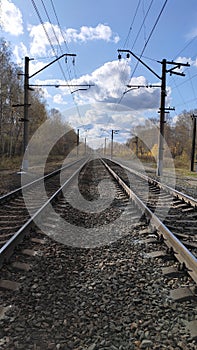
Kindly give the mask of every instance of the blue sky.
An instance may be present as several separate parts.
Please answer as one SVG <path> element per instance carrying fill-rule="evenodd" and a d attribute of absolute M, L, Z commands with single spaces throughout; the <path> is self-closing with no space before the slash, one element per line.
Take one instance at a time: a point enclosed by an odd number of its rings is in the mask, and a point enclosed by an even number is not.
<path fill-rule="evenodd" d="M 146 118 L 158 116 L 158 110 L 160 103 L 160 88 L 144 88 L 132 90 L 124 94 L 127 84 L 137 85 L 160 84 L 159 80 L 140 63 L 136 66 L 137 62 L 135 58 L 126 59 L 124 53 L 120 62 L 118 58 L 117 49 L 129 49 L 138 56 L 143 52 L 141 59 L 161 77 L 161 64 L 157 62 L 164 59 L 191 63 L 189 68 L 184 67 L 185 77 L 167 74 L 167 88 L 166 107 L 175 107 L 175 111 L 170 113 L 173 119 L 184 110 L 190 110 L 196 108 L 197 92 L 197 4 L 196 0 L 125 0 L 101 0 L 97 1 L 87 0 L 70 0 L 66 1 L 56 0 L 1 0 L 1 35 L 11 43 L 16 62 L 24 68 L 24 56 L 35 58 L 30 63 L 30 76 L 63 53 L 72 53 L 77 55 L 73 66 L 72 58 L 68 57 L 67 64 L 64 58 L 45 69 L 30 80 L 30 84 L 90 84 L 95 85 L 87 90 L 83 91 L 76 88 L 55 87 L 43 88 L 48 109 L 57 108 L 74 128 L 80 128 L 82 136 L 87 129 L 89 139 L 96 140 L 108 135 L 112 129 L 120 130 L 117 140 L 128 137 L 128 130 L 133 129 Z M 105 134 L 101 129 L 108 130 Z"/>

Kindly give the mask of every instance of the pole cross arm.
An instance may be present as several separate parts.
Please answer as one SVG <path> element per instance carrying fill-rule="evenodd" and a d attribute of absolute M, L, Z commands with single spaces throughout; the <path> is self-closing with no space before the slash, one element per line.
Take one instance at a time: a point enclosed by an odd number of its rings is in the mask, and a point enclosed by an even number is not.
<path fill-rule="evenodd" d="M 185 73 L 181 72 L 174 72 L 171 70 L 166 71 L 171 73 L 169 74 L 172 75 L 173 74 L 181 76 L 185 76 Z"/>
<path fill-rule="evenodd" d="M 128 83 L 127 87 L 130 88 L 134 87 L 135 88 L 142 88 L 140 87 L 145 88 L 159 88 L 157 87 L 161 88 L 161 85 L 151 85 L 153 84 L 145 85 L 129 85 Z"/>
<path fill-rule="evenodd" d="M 183 72 L 179 72 L 173 71 L 178 68 L 179 70 L 181 68 L 179 64 L 175 66 L 174 67 L 167 70 L 166 69 L 166 73 L 170 73 L 170 75 L 174 74 L 182 76 L 186 76 L 185 75 Z"/>
<path fill-rule="evenodd" d="M 166 64 L 170 64 L 175 66 L 171 68 L 167 70 L 166 69 L 166 73 L 170 73 L 170 75 L 174 74 L 182 76 L 184 76 L 186 75 L 182 72 L 177 72 L 173 71 L 176 69 L 180 69 L 182 66 L 189 67 L 190 65 L 189 63 L 173 62 L 173 61 L 171 62 L 167 61 Z"/>
<path fill-rule="evenodd" d="M 96 86 L 92 84 L 29 84 L 30 87 L 56 87 L 56 88 L 63 87 L 85 87 L 90 88 L 92 86 Z"/>
<path fill-rule="evenodd" d="M 179 66 L 179 69 L 181 66 L 185 66 L 189 67 L 190 65 L 187 61 L 187 63 L 176 62 L 172 61 L 166 61 L 167 64 L 173 64 Z"/>
<path fill-rule="evenodd" d="M 60 59 L 65 56 L 70 56 L 74 57 L 77 55 L 75 54 L 70 54 L 66 53 L 62 55 L 51 62 L 36 72 L 30 76 L 28 77 L 31 78 L 45 69 Z"/>

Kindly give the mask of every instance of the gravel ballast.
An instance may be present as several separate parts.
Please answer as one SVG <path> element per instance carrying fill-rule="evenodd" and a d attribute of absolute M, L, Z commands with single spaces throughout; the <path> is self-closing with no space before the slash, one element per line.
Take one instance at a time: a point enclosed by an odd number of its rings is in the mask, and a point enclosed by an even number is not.
<path fill-rule="evenodd" d="M 109 246 L 101 247 L 97 249 L 77 249 L 65 247 L 51 241 L 47 237 L 47 243 L 43 246 L 42 253 L 34 257 L 32 271 L 17 274 L 16 278 L 21 284 L 21 290 L 17 292 L 1 292 L 1 296 L 4 306 L 11 306 L 4 317 L 0 320 L 1 332 L 0 349 L 42 349 L 103 350 L 120 349 L 124 350 L 141 349 L 189 349 L 196 349 L 195 344 L 185 326 L 189 320 L 195 319 L 197 312 L 195 301 L 190 301 L 179 303 L 173 302 L 169 297 L 170 290 L 177 286 L 177 280 L 163 278 L 161 271 L 161 266 L 165 265 L 162 260 L 149 259 L 147 252 L 157 248 L 153 246 L 144 244 L 141 239 L 146 236 L 146 226 L 142 223 L 137 227 L 132 229 L 131 235 L 125 237 Z M 12 276 L 12 270 L 11 266 L 2 271 L 5 276 Z M 188 284 L 187 278 L 182 276 L 182 284 Z"/>
<path fill-rule="evenodd" d="M 31 350 L 59 349 L 68 350 L 138 350 L 142 349 L 157 350 L 195 350 L 197 345 L 187 328 L 189 322 L 197 319 L 197 304 L 195 300 L 176 302 L 170 298 L 170 291 L 176 288 L 193 285 L 191 279 L 185 275 L 179 278 L 167 278 L 162 273 L 162 267 L 174 265 L 174 260 L 165 258 L 150 258 L 148 252 L 165 249 L 164 243 L 145 243 L 144 239 L 153 235 L 145 220 L 142 219 L 127 228 L 122 238 L 110 244 L 94 248 L 75 248 L 58 243 L 34 228 L 32 230 L 32 235 L 37 238 L 44 238 L 46 244 L 30 243 L 28 238 L 21 244 L 20 249 L 15 252 L 9 264 L 5 265 L 1 271 L 1 278 L 13 280 L 20 283 L 20 291 L 0 290 L 1 306 L 5 308 L 5 313 L 0 314 L 0 350 L 14 350 L 18 349 Z M 12 267 L 11 263 L 18 260 L 31 265 L 30 271 L 17 271 Z M 21 256 L 21 249 L 34 249 L 38 252 L 34 257 Z"/>

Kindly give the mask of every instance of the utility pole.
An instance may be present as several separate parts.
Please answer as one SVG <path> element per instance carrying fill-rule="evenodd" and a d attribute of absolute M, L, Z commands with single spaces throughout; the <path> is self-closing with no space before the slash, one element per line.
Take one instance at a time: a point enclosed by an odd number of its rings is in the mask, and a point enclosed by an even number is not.
<path fill-rule="evenodd" d="M 111 160 L 113 156 L 113 139 L 114 131 L 112 128 L 111 135 Z"/>
<path fill-rule="evenodd" d="M 194 172 L 195 171 L 194 167 L 195 159 L 195 152 L 196 136 L 196 121 L 197 115 L 194 115 L 194 114 L 190 117 L 192 118 L 193 126 L 192 141 L 191 159 L 191 172 Z"/>
<path fill-rule="evenodd" d="M 162 70 L 161 85 L 161 89 L 160 108 L 160 123 L 159 134 L 158 145 L 159 143 L 158 152 L 157 171 L 157 176 L 161 176 L 163 173 L 163 163 L 164 143 L 164 134 L 165 114 L 165 107 L 166 87 L 166 61 L 167 60 L 163 59 L 162 64 Z"/>
<path fill-rule="evenodd" d="M 22 170 L 28 170 L 28 153 L 27 149 L 28 145 L 28 137 L 29 139 L 28 130 L 28 109 L 30 105 L 29 102 L 29 96 L 28 94 L 29 90 L 34 90 L 30 87 L 34 85 L 30 85 L 29 84 L 29 79 L 33 77 L 54 63 L 60 59 L 65 56 L 71 56 L 75 58 L 76 54 L 72 54 L 66 53 L 60 56 L 30 76 L 29 75 L 29 61 L 33 59 L 28 58 L 30 57 L 25 57 L 24 81 L 24 103 L 22 104 L 13 105 L 13 107 L 17 107 L 22 106 L 24 107 L 24 117 L 21 121 L 25 122 L 24 123 L 23 147 L 23 152 L 25 156 L 23 162 L 22 166 Z M 82 85 L 74 84 L 76 85 L 71 85 L 74 86 L 80 86 Z M 59 87 L 60 85 L 49 85 Z M 72 86 L 68 84 L 63 85 L 66 86 Z M 90 88 L 90 85 L 86 85 L 89 86 Z M 35 86 L 39 86 L 37 85 L 35 85 Z"/>
<path fill-rule="evenodd" d="M 30 61 L 29 57 L 25 57 L 25 64 L 24 83 L 24 116 L 23 120 L 24 124 L 23 141 L 23 151 L 24 157 L 23 159 L 22 170 L 26 171 L 27 169 L 28 171 L 28 154 L 27 145 L 28 147 L 29 134 L 28 121 L 29 123 L 28 117 L 28 113 L 29 103 L 28 105 L 29 98 L 28 94 L 29 84 L 29 61 Z M 26 152 L 27 149 L 27 153 Z"/>
<path fill-rule="evenodd" d="M 161 89 L 160 110 L 160 126 L 159 131 L 160 129 L 158 144 L 159 142 L 158 149 L 157 170 L 157 176 L 162 176 L 163 174 L 163 164 L 164 142 L 164 132 L 165 118 L 165 114 L 166 110 L 170 110 L 175 108 L 166 108 L 165 106 L 166 88 L 166 73 L 170 73 L 170 75 L 174 74 L 184 76 L 186 74 L 175 71 L 178 67 L 179 70 L 182 66 L 191 66 L 187 63 L 179 63 L 171 61 L 167 61 L 166 59 L 163 59 L 161 63 L 160 61 L 157 62 L 162 64 L 162 76 L 160 76 L 150 67 L 139 58 L 139 57 L 129 50 L 118 50 L 119 53 L 118 58 L 121 59 L 120 51 L 121 52 L 127 52 L 127 58 L 129 58 L 130 54 L 133 56 L 141 63 L 158 78 L 161 80 Z M 173 67 L 169 69 L 167 69 L 167 67 L 168 63 L 169 65 L 173 65 Z M 128 87 L 132 87 L 131 85 Z"/>
<path fill-rule="evenodd" d="M 104 150 L 104 155 L 106 155 L 106 142 L 107 138 L 105 137 Z"/>
<path fill-rule="evenodd" d="M 77 130 L 77 157 L 79 153 L 79 127 Z"/>
<path fill-rule="evenodd" d="M 138 136 L 135 136 L 136 150 L 136 157 L 138 157 Z"/>
<path fill-rule="evenodd" d="M 117 134 L 119 130 L 113 130 L 112 128 L 111 135 L 111 160 L 113 157 L 113 144 L 114 134 Z"/>

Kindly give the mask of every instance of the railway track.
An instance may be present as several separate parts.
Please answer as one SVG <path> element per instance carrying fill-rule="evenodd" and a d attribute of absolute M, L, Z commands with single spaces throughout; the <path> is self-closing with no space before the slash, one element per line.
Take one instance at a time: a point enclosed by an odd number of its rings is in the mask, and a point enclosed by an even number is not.
<path fill-rule="evenodd" d="M 130 174 L 129 170 L 108 160 L 93 159 L 86 164 L 81 164 L 80 169 L 78 163 L 66 180 L 63 188 L 56 184 L 57 178 L 47 184 L 46 191 L 51 198 L 46 205 L 47 210 L 44 209 L 42 197 L 37 201 L 39 190 L 31 189 L 25 192 L 27 207 L 32 216 L 31 222 L 26 212 L 20 224 L 9 225 L 6 220 L 8 238 L 15 225 L 26 225 L 24 236 L 31 230 L 32 240 L 27 239 L 22 243 L 13 255 L 14 248 L 8 248 L 8 241 L 0 249 L 5 252 L 2 262 L 9 257 L 13 264 L 18 258 L 28 270 L 17 278 L 15 271 L 3 264 L 3 279 L 8 276 L 14 280 L 19 290 L 16 303 L 27 305 L 31 311 L 25 312 L 29 325 L 35 317 L 41 320 L 40 313 L 33 308 L 37 305 L 42 312 L 42 317 L 47 319 L 39 323 L 45 330 L 40 339 L 35 341 L 33 329 L 29 333 L 23 321 L 16 339 L 29 349 L 100 349 L 162 349 L 166 348 L 175 349 L 172 344 L 183 343 L 181 349 L 195 349 L 197 336 L 195 331 L 196 267 L 196 238 L 195 234 L 196 200 L 178 193 L 171 194 L 171 189 L 146 178 L 140 178 L 138 174 Z M 138 304 L 142 302 L 144 308 L 150 301 L 143 300 L 143 289 L 153 303 L 151 307 L 154 313 L 155 298 L 161 298 L 153 279 L 167 281 L 167 275 L 175 279 L 175 286 L 185 285 L 190 294 L 170 295 L 175 301 L 182 300 L 184 310 L 183 315 L 189 315 L 186 321 L 190 334 L 180 339 L 179 329 L 174 341 L 174 334 L 165 338 L 166 326 L 164 328 L 163 339 L 156 321 L 147 309 L 147 316 L 140 315 Z M 11 220 L 15 220 L 19 209 L 23 213 L 24 203 L 21 197 L 15 197 L 11 206 L 5 197 L 2 208 L 6 208 L 7 214 L 10 206 Z M 167 295 L 165 290 L 165 307 L 161 306 L 157 315 L 170 313 L 171 307 L 171 298 Z M 58 307 L 57 295 L 61 301 L 62 312 L 56 313 L 54 325 L 49 316 L 55 310 L 50 305 Z M 52 323 L 55 330 L 61 334 L 54 342 L 50 333 L 45 328 Z M 164 277 L 159 277 L 153 272 L 159 264 L 166 270 Z M 46 315 L 41 299 L 49 300 L 47 306 L 51 311 Z M 38 221 L 34 215 L 41 206 L 44 211 Z M 13 342 L 5 339 L 5 349 L 13 349 Z M 20 252 L 20 246 L 24 249 L 30 253 L 26 259 Z M 62 329 L 67 329 L 65 336 L 56 329 L 55 322 Z M 10 242 L 22 232 L 20 227 L 9 240 Z M 134 269 L 136 259 L 141 261 L 143 267 L 141 272 L 137 264 Z M 38 300 L 29 306 L 29 295 Z M 103 341 L 110 333 L 114 336 L 114 340 Z M 69 295 L 71 305 L 64 305 Z M 127 278 L 134 279 L 135 289 Z M 112 312 L 118 319 L 110 322 L 108 317 L 113 320 Z M 42 286 L 42 280 L 46 278 L 46 288 Z M 18 278 L 23 285 L 22 292 L 18 283 Z M 121 314 L 122 324 L 116 325 Z M 113 327 L 108 329 L 108 322 L 114 323 Z M 139 327 L 145 322 L 145 332 Z M 94 336 L 94 327 L 97 327 L 98 334 Z M 154 257 L 159 258 L 160 263 L 155 263 Z M 49 299 L 46 294 L 45 288 L 49 289 Z M 51 199 L 54 211 L 50 212 Z M 33 265 L 33 271 L 28 269 L 28 265 Z M 31 348 L 26 346 L 31 338 Z M 135 193 L 131 192 L 131 185 L 134 186 Z M 24 273 L 29 283 L 24 285 L 25 279 Z M 7 298 L 10 294 L 6 291 L 5 306 Z M 32 217 L 39 228 L 33 225 Z M 80 328 L 89 327 L 87 332 Z M 188 230 L 186 220 L 190 220 Z M 130 251 L 136 247 L 137 253 Z M 29 252 L 39 252 L 37 256 Z M 148 253 L 143 253 L 143 249 L 148 249 Z M 69 229 L 63 222 L 69 223 Z M 147 271 L 151 268 L 150 277 Z M 160 322 L 166 319 L 163 315 Z M 166 230 L 164 224 L 169 224 Z M 63 286 L 68 283 L 68 289 Z M 152 332 L 154 327 L 159 329 Z M 50 277 L 54 270 L 54 277 Z M 20 292 L 23 296 L 22 302 Z"/>
<path fill-rule="evenodd" d="M 122 167 L 129 172 L 129 179 L 131 184 L 135 184 L 132 191 L 120 178 L 118 180 L 128 194 L 131 199 L 136 202 L 139 207 L 145 212 L 151 222 L 153 229 L 157 232 L 159 239 L 164 240 L 168 247 L 168 250 L 175 255 L 179 262 L 179 269 L 186 269 L 196 283 L 197 283 L 197 206 L 197 200 L 171 188 L 168 186 L 139 173 L 127 167 L 121 166 Z M 113 175 L 114 177 L 118 170 L 117 165 L 120 170 L 120 164 L 109 161 L 107 161 L 112 169 L 114 169 L 114 172 L 106 165 Z"/>
<path fill-rule="evenodd" d="M 77 160 L 53 172 L 35 180 L 11 192 L 0 197 L 0 216 L 1 220 L 0 227 L 1 231 L 0 240 L 0 266 L 12 254 L 15 248 L 21 242 L 33 223 L 40 219 L 40 215 L 43 215 L 50 203 L 58 196 L 61 191 L 60 181 L 60 172 L 64 178 L 61 181 L 68 182 L 79 168 L 84 165 L 85 161 Z"/>

